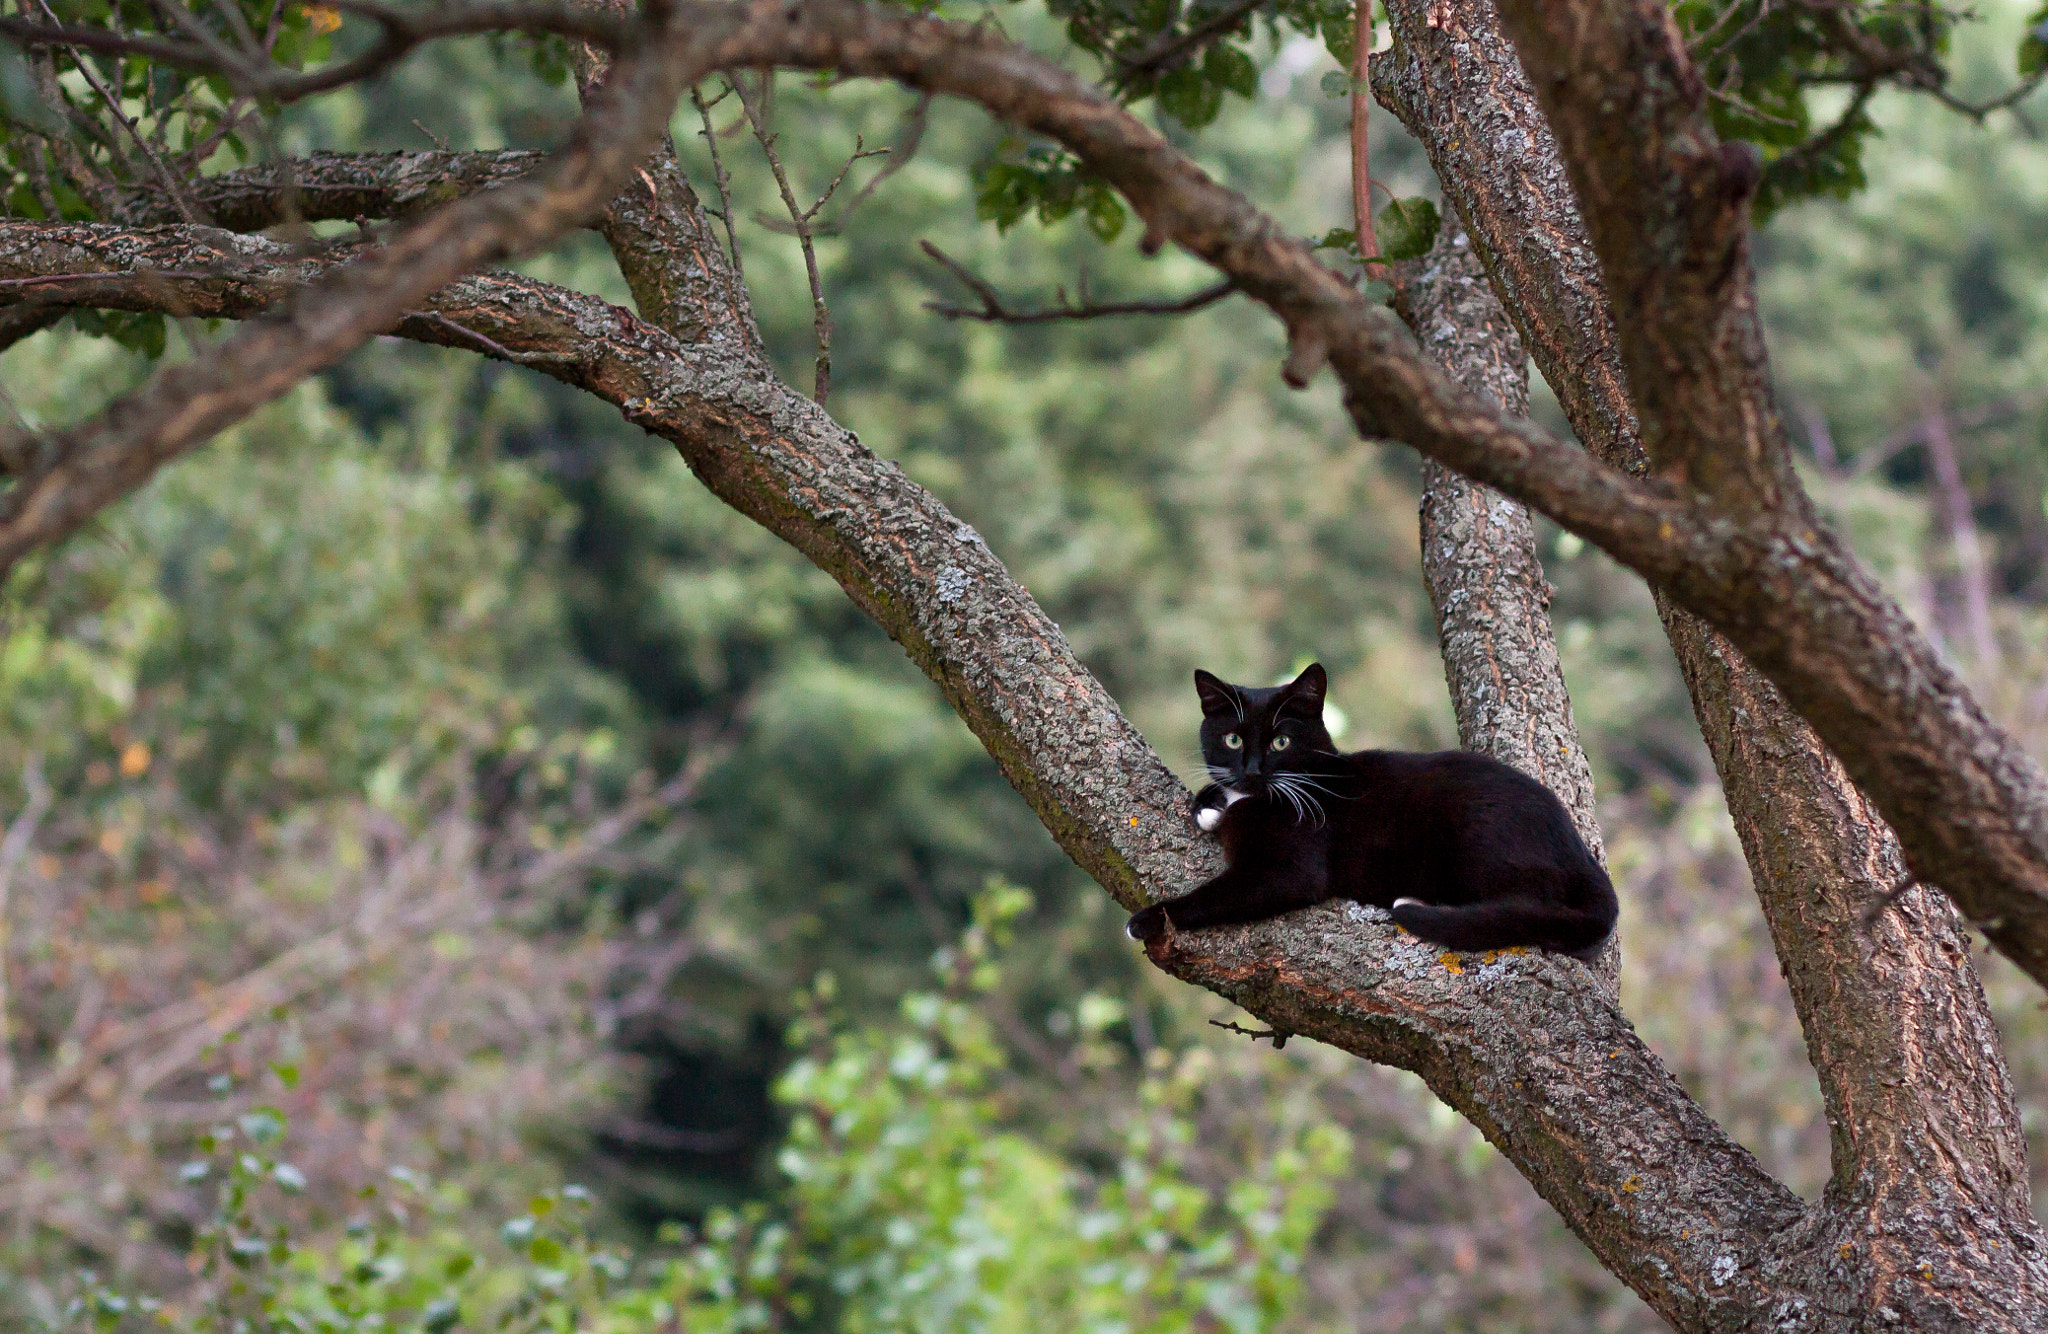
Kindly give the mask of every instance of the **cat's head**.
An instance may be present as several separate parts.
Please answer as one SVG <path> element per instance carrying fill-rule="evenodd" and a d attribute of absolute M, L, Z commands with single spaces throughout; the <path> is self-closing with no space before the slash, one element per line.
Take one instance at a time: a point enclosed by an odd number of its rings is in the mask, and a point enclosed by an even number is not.
<path fill-rule="evenodd" d="M 1263 788 L 1272 774 L 1312 769 L 1317 755 L 1328 756 L 1337 750 L 1321 719 L 1328 679 L 1324 668 L 1318 662 L 1305 668 L 1295 680 L 1279 687 L 1261 688 L 1231 685 L 1200 669 L 1194 675 L 1204 714 L 1201 735 L 1203 756 L 1212 780 L 1243 789 Z"/>

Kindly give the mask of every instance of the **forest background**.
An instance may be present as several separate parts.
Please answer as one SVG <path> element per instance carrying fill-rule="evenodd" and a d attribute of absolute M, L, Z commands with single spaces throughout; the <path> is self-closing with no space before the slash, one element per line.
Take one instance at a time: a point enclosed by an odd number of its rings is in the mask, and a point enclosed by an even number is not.
<path fill-rule="evenodd" d="M 220 1174 L 254 1171 L 292 1242 L 271 1256 L 270 1298 L 318 1272 L 357 1272 L 350 1316 L 581 1292 L 632 1328 L 620 1292 L 695 1307 L 697 1327 L 1020 1329 L 1058 1308 L 1074 1328 L 1633 1330 L 1658 1326 L 1479 1137 L 1409 1075 L 1214 1030 L 1229 1008 L 1152 970 L 931 687 L 826 576 L 702 490 L 672 450 L 536 373 L 383 339 L 183 463 L 0 589 L 0 994 L 9 1042 L 0 1064 L 0 1322 L 120 1319 L 140 1294 L 192 1303 L 194 1247 L 239 1245 L 213 1214 Z M 926 239 L 1009 293 L 1191 291 L 1199 266 L 1100 236 L 1084 214 L 998 229 L 976 218 L 978 169 L 1015 147 L 977 110 L 934 103 L 919 147 L 817 251 L 833 325 L 832 411 L 982 533 L 1153 743 L 1193 764 L 1193 666 L 1256 682 L 1326 662 L 1348 746 L 1457 744 L 1416 555 L 1417 463 L 1402 451 L 1359 448 L 1332 389 L 1282 391 L 1279 332 L 1224 303 L 1185 317 L 996 327 L 927 308 L 976 302 L 918 248 Z M 1927 101 L 1879 94 L 1860 192 L 1785 206 L 1759 231 L 1758 266 L 1773 354 L 1816 497 L 2007 726 L 2048 755 L 2048 155 L 2046 98 L 1978 126 Z M 1718 789 L 1648 594 L 1602 555 L 1543 525 L 1553 611 L 1623 907 L 1623 1006 L 1694 1097 L 1782 1179 L 1811 1196 L 1828 1177 L 1821 1104 Z M 287 150 L 542 145 L 574 114 L 571 90 L 458 41 L 287 118 Z M 1347 104 L 1317 43 L 1270 49 L 1252 96 L 1227 98 L 1198 153 L 1305 235 L 1348 220 Z M 810 384 L 815 312 L 773 180 L 745 137 L 720 139 L 756 312 L 792 383 Z M 8 407 L 31 422 L 58 420 L 139 380 L 149 331 L 101 320 L 40 333 L 0 358 Z M 840 131 L 784 137 L 784 165 L 814 196 L 855 149 L 899 140 L 915 99 L 895 89 L 782 78 L 772 117 Z M 2048 1020 L 2003 958 L 1982 958 L 2029 1132 L 2038 1203 L 2048 1161 Z M 1994 5 L 1956 35 L 1958 92 L 2008 87 L 2022 10 Z M 602 244 L 584 236 L 530 269 L 628 303 Z M 1400 197 L 1435 193 L 1423 156 L 1380 115 L 1374 171 Z M 687 106 L 677 144 L 707 182 L 705 143 Z M 1000 14 L 1021 35 L 1057 22 L 1029 3 Z"/>

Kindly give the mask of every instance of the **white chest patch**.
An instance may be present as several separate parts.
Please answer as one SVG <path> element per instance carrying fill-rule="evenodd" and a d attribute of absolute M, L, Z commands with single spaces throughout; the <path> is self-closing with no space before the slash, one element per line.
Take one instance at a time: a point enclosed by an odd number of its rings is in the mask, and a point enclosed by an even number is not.
<path fill-rule="evenodd" d="M 1196 823 L 1202 831 L 1213 831 L 1220 825 L 1224 811 L 1229 805 L 1246 798 L 1249 794 L 1239 790 L 1226 787 L 1222 789 L 1224 800 L 1224 807 L 1205 807 L 1196 812 Z"/>

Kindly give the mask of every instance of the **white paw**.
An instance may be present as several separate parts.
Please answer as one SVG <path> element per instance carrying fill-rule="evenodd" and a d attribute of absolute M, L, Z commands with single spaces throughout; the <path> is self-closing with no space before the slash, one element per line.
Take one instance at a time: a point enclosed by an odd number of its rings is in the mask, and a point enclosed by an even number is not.
<path fill-rule="evenodd" d="M 1223 812 L 1221 808 L 1210 807 L 1201 809 L 1196 813 L 1196 822 L 1199 828 L 1204 831 L 1212 831 L 1219 826 L 1223 817 Z"/>
<path fill-rule="evenodd" d="M 1405 906 L 1428 906 L 1422 901 L 1414 898 L 1406 897 L 1402 897 L 1395 900 L 1392 906 L 1395 909 Z"/>

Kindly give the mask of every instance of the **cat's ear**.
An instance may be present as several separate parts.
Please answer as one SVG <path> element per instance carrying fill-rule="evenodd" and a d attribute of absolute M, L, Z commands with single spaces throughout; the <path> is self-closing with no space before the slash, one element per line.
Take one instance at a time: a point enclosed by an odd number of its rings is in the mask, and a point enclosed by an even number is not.
<path fill-rule="evenodd" d="M 1194 680 L 1204 715 L 1219 715 L 1242 716 L 1242 705 L 1236 688 L 1203 670 L 1195 669 Z"/>
<path fill-rule="evenodd" d="M 1327 691 L 1327 674 L 1321 663 L 1311 663 L 1285 688 L 1290 704 L 1312 716 L 1320 714 Z"/>

